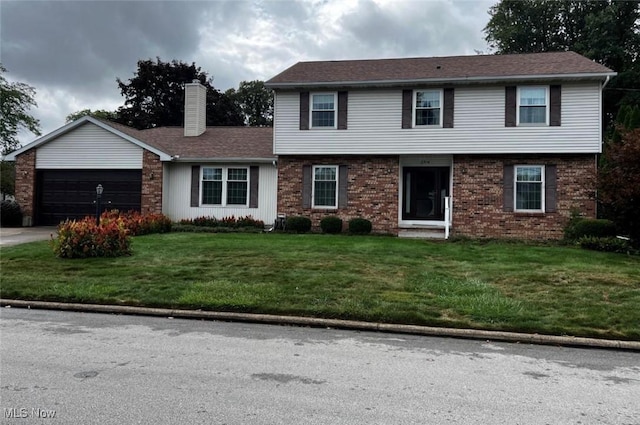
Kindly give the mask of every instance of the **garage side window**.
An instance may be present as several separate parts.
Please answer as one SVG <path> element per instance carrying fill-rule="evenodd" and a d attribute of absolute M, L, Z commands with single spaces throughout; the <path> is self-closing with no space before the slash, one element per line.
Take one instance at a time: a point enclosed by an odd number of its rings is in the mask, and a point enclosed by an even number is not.
<path fill-rule="evenodd" d="M 245 168 L 229 168 L 227 176 L 227 204 L 242 205 L 246 205 L 247 203 L 248 170 Z"/>
<path fill-rule="evenodd" d="M 248 206 L 249 184 L 249 167 L 202 167 L 201 178 L 201 205 L 215 205 L 226 206 L 230 205 L 239 206 Z"/>

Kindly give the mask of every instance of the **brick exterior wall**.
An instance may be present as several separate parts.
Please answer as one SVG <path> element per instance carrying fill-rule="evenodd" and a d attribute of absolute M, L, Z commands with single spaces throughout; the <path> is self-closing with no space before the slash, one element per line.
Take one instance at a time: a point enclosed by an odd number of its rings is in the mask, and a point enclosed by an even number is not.
<path fill-rule="evenodd" d="M 16 201 L 21 207 L 24 219 L 23 222 L 28 225 L 27 217 L 31 217 L 31 224 L 33 224 L 35 204 L 36 176 L 36 150 L 32 149 L 16 157 L 15 172 L 15 197 Z"/>
<path fill-rule="evenodd" d="M 142 184 L 141 207 L 141 213 L 145 214 L 150 213 L 162 213 L 162 195 L 163 173 L 163 166 L 158 155 L 146 150 L 143 150 Z"/>
<path fill-rule="evenodd" d="M 577 210 L 585 217 L 596 217 L 595 187 L 596 163 L 594 154 L 582 155 L 556 155 L 552 156 L 530 155 L 496 155 L 492 156 L 476 155 L 455 155 L 453 173 L 453 234 L 477 237 L 487 237 L 529 239 L 558 239 L 563 237 L 563 228 L 567 222 L 573 209 Z M 552 213 L 532 214 L 503 211 L 503 166 L 518 164 L 547 165 L 555 164 L 557 168 L 557 211 Z"/>
<path fill-rule="evenodd" d="M 357 217 L 366 218 L 372 222 L 372 231 L 378 233 L 397 233 L 398 221 L 398 192 L 399 158 L 395 156 L 375 156 L 361 157 L 339 156 L 305 156 L 301 157 L 291 156 L 279 156 L 278 161 L 278 214 L 284 213 L 288 216 L 299 215 L 310 217 L 314 228 L 319 229 L 320 220 L 326 216 L 335 215 L 342 219 L 346 228 L 348 220 Z M 302 189 L 303 165 L 348 165 L 348 200 L 347 207 L 331 210 L 303 208 L 302 203 Z"/>

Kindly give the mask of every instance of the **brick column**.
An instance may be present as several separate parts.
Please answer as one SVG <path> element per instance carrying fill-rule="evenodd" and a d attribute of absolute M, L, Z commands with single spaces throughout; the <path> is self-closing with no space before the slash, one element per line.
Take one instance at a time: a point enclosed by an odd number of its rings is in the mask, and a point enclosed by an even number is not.
<path fill-rule="evenodd" d="M 16 158 L 15 173 L 16 171 L 15 182 L 15 197 L 16 201 L 21 207 L 23 215 L 23 223 L 29 225 L 33 225 L 34 221 L 35 206 L 36 172 L 35 163 L 36 165 L 36 149 L 31 149 L 22 154 L 18 155 Z"/>
<path fill-rule="evenodd" d="M 163 166 L 158 155 L 143 149 L 142 185 L 141 210 L 141 214 L 162 213 L 162 198 Z"/>

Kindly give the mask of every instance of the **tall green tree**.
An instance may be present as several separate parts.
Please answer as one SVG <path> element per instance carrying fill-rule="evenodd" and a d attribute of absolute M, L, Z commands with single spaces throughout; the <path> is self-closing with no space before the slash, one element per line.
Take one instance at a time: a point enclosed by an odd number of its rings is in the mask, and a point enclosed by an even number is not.
<path fill-rule="evenodd" d="M 619 74 L 609 82 L 604 94 L 605 125 L 611 128 L 620 105 L 640 105 L 640 1 L 615 1 L 541 0 L 503 0 L 490 8 L 489 13 L 491 17 L 485 28 L 486 40 L 492 50 L 499 54 L 514 53 L 529 53 L 572 50 L 611 68 Z"/>
<path fill-rule="evenodd" d="M 0 63 L 0 138 L 2 155 L 5 155 L 17 149 L 20 145 L 17 135 L 21 130 L 25 129 L 38 136 L 41 134 L 39 121 L 30 114 L 31 107 L 38 107 L 35 98 L 35 89 L 27 84 L 19 82 L 8 82 L 5 77 L 6 69 Z"/>
<path fill-rule="evenodd" d="M 621 108 L 615 123 L 615 131 L 612 136 L 607 142 L 600 164 L 599 181 L 599 198 L 602 203 L 606 216 L 614 220 L 619 230 L 631 236 L 635 246 L 640 248 L 640 216 L 638 212 L 640 208 L 640 106 L 631 107 L 626 105 Z"/>
<path fill-rule="evenodd" d="M 162 126 L 182 126 L 184 110 L 184 84 L 197 80 L 207 88 L 207 125 L 224 125 L 231 126 L 244 124 L 244 120 L 239 106 L 225 94 L 214 88 L 208 75 L 193 63 L 189 64 L 179 61 L 163 62 L 159 57 L 154 60 L 141 60 L 137 62 L 138 68 L 133 77 L 125 82 L 117 77 L 117 82 L 122 95 L 125 99 L 125 105 L 117 110 L 117 122 L 140 129 L 144 129 Z"/>
<path fill-rule="evenodd" d="M 118 115 L 116 111 L 98 110 L 85 109 L 69 114 L 66 118 L 66 122 L 68 123 L 79 119 L 85 116 L 90 116 L 102 120 L 117 121 Z"/>
<path fill-rule="evenodd" d="M 238 89 L 230 89 L 226 91 L 226 94 L 233 99 L 240 107 L 245 118 L 245 124 L 249 126 L 273 126 L 273 108 L 274 98 L 272 90 L 266 88 L 263 81 L 257 80 L 252 81 L 244 81 L 240 82 Z"/>

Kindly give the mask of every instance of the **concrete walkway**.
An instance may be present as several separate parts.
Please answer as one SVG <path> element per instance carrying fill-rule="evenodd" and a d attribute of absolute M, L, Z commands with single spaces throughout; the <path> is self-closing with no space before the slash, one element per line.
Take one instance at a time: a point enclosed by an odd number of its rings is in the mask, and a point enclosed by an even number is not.
<path fill-rule="evenodd" d="M 56 235 L 56 226 L 49 226 L 47 227 L 30 227 L 8 228 L 4 227 L 0 228 L 0 247 L 10 246 L 30 242 L 44 240 L 50 240 L 52 236 Z"/>

